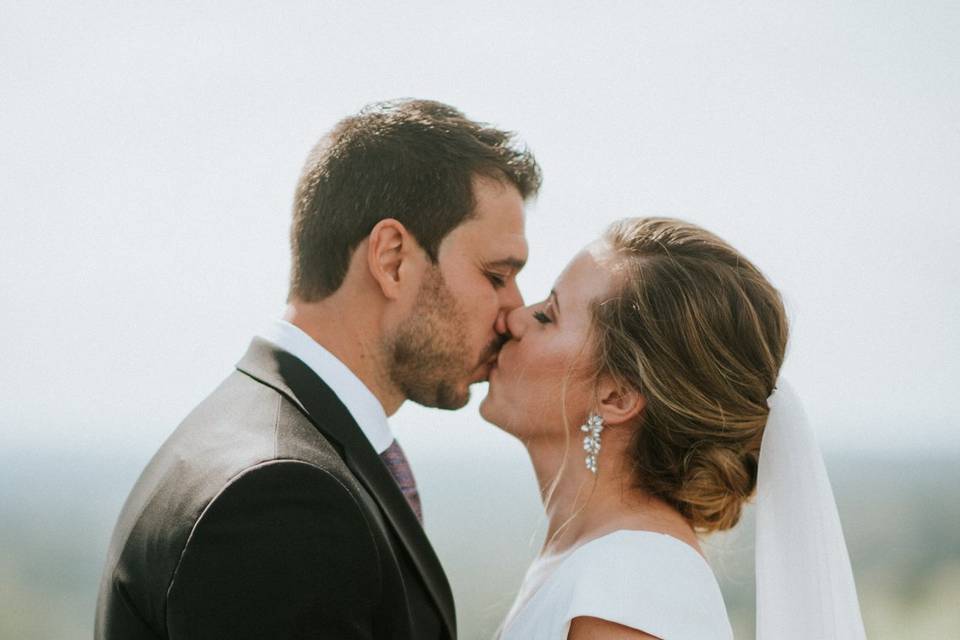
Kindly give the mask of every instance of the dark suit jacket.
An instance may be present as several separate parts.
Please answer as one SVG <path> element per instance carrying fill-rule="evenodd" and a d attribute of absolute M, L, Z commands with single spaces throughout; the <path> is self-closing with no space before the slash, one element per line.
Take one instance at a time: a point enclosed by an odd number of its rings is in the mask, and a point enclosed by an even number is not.
<path fill-rule="evenodd" d="M 148 464 L 124 505 L 111 541 L 97 608 L 95 637 L 99 640 L 252 638 L 455 639 L 455 621 L 452 594 L 436 555 L 396 483 L 342 403 L 314 372 L 297 358 L 257 338 L 232 374 L 185 419 Z"/>

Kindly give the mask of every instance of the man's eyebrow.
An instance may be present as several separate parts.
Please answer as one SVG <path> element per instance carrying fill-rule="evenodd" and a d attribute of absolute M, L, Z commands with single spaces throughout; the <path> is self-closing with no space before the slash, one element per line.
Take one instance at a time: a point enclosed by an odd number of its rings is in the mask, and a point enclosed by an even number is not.
<path fill-rule="evenodd" d="M 487 263 L 487 267 L 508 268 L 517 271 L 522 270 L 525 265 L 526 261 L 515 257 L 509 257 L 492 261 Z"/>

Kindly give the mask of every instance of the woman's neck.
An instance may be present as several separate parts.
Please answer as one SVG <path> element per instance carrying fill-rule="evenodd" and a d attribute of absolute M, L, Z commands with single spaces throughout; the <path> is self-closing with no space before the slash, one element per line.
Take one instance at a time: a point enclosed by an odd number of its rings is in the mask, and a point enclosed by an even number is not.
<path fill-rule="evenodd" d="M 569 443 L 546 438 L 533 440 L 525 443 L 532 461 L 548 519 L 548 526 L 542 555 L 558 554 L 572 549 L 585 542 L 620 529 L 648 530 L 672 535 L 699 549 L 698 540 L 692 528 L 675 508 L 635 486 L 628 466 L 624 464 L 629 434 L 608 428 L 603 435 L 603 447 L 598 457 L 596 475 L 587 469 L 579 438 L 571 437 Z"/>

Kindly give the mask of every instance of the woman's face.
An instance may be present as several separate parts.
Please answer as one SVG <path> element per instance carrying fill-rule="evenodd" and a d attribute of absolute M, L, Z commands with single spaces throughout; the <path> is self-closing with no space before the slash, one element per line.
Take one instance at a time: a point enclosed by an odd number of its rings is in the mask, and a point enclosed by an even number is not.
<path fill-rule="evenodd" d="M 512 337 L 503 347 L 489 378 L 489 391 L 480 408 L 481 415 L 487 420 L 525 441 L 542 437 L 562 437 L 565 426 L 576 427 L 584 421 L 595 402 L 593 383 L 595 352 L 590 338 L 591 318 L 590 305 L 597 298 L 608 294 L 612 287 L 612 275 L 608 269 L 609 251 L 605 243 L 599 241 L 588 246 L 575 256 L 558 278 L 553 289 L 544 301 L 513 310 L 507 317 L 507 326 Z"/>

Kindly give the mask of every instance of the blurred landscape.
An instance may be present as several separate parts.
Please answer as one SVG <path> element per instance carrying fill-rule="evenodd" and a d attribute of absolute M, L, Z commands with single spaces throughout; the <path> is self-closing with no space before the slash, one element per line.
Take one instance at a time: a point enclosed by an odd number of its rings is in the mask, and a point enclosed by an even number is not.
<path fill-rule="evenodd" d="M 0 462 L 0 638 L 68 640 L 91 637 L 98 581 L 109 536 L 121 503 L 150 453 L 99 458 L 45 452 L 3 451 Z M 875 640 L 894 638 L 931 639 L 960 637 L 960 499 L 960 466 L 952 456 L 891 457 L 874 454 L 869 457 L 828 455 L 828 464 L 848 542 L 869 637 Z M 518 445 L 479 450 L 455 449 L 442 458 L 420 452 L 414 461 L 424 498 L 428 531 L 450 576 L 457 600 L 460 637 L 466 640 L 490 638 L 511 601 L 526 566 L 540 542 L 540 513 L 531 473 Z M 750 516 L 730 535 L 708 539 L 706 547 L 721 583 L 738 638 L 753 638 L 753 574 Z"/>

